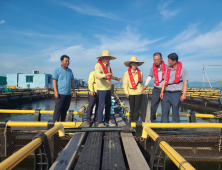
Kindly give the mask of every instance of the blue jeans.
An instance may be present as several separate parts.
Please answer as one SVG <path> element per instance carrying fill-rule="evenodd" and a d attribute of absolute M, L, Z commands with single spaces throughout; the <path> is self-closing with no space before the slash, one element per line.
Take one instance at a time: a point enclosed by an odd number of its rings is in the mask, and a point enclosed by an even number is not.
<path fill-rule="evenodd" d="M 99 123 L 102 123 L 103 121 L 103 111 L 105 107 L 105 121 L 109 121 L 110 120 L 110 116 L 111 102 L 111 90 L 97 90 L 97 94 L 99 99 L 98 112 L 98 117 Z"/>
<path fill-rule="evenodd" d="M 162 113 L 161 122 L 164 123 L 168 123 L 169 121 L 169 115 L 171 105 L 172 107 L 172 122 L 177 123 L 181 122 L 180 121 L 179 115 L 180 99 L 181 95 L 181 91 L 173 92 L 171 92 L 165 91 L 162 102 Z"/>

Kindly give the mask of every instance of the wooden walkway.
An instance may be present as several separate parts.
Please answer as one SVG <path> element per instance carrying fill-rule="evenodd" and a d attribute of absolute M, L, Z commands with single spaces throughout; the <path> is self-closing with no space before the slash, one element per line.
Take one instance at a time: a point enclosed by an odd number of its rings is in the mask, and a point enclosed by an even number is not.
<path fill-rule="evenodd" d="M 54 163 L 49 170 L 55 169 L 78 170 L 124 170 L 130 169 L 131 170 L 150 169 L 137 144 L 132 134 L 130 133 L 120 133 L 116 131 L 111 132 L 99 132 L 79 133 L 75 133 L 75 134 Z M 111 122 L 116 123 L 116 126 L 121 127 L 125 125 L 125 123 L 119 115 L 114 115 Z M 76 159 L 78 151 L 80 147 L 84 141 L 84 137 L 86 137 L 85 144 L 84 142 L 83 149 L 78 159 Z M 98 125 L 93 123 L 92 127 L 96 127 Z M 83 127 L 87 127 L 84 124 Z"/>

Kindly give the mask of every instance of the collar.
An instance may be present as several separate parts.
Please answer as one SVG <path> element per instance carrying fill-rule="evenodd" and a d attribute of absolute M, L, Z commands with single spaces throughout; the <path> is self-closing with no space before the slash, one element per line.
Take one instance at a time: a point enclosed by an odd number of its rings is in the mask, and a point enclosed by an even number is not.
<path fill-rule="evenodd" d="M 109 67 L 110 65 L 110 63 L 106 64 L 104 63 L 103 62 L 104 66 Z"/>
<path fill-rule="evenodd" d="M 171 70 L 176 70 L 177 66 L 175 69 L 173 69 L 174 68 L 170 66 L 169 68 L 171 69 Z"/>
<path fill-rule="evenodd" d="M 61 64 L 61 68 L 65 70 L 66 70 L 70 69 L 67 67 L 67 69 L 64 69 Z"/>
<path fill-rule="evenodd" d="M 133 73 L 137 74 L 137 70 L 133 71 L 135 70 L 131 69 L 131 73 Z"/>

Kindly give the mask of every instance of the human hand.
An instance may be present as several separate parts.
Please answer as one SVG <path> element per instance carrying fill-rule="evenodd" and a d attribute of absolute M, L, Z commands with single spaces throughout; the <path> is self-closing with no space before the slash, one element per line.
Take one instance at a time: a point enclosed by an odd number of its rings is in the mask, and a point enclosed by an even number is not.
<path fill-rule="evenodd" d="M 142 90 L 142 91 L 144 94 L 147 87 L 146 85 L 145 85 Z"/>
<path fill-rule="evenodd" d="M 73 92 L 72 95 L 72 97 L 75 97 L 75 92 Z"/>
<path fill-rule="evenodd" d="M 93 92 L 92 90 L 90 93 L 91 96 L 94 96 L 95 94 L 94 90 Z"/>
<path fill-rule="evenodd" d="M 186 95 L 182 95 L 180 98 L 180 100 L 181 102 L 186 99 Z"/>
<path fill-rule="evenodd" d="M 117 76 L 116 81 L 122 82 L 122 78 L 118 77 Z"/>
<path fill-rule="evenodd" d="M 160 94 L 160 98 L 163 99 L 164 93 L 162 91 Z"/>
<path fill-rule="evenodd" d="M 59 94 L 56 90 L 54 93 L 55 98 L 59 98 Z"/>

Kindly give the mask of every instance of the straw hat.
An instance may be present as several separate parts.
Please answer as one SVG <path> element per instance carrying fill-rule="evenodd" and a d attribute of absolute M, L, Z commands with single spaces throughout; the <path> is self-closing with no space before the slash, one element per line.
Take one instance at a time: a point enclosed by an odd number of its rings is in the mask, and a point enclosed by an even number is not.
<path fill-rule="evenodd" d="M 130 63 L 133 62 L 137 63 L 138 66 L 142 65 L 144 62 L 140 61 L 138 61 L 137 57 L 134 56 L 130 58 L 130 61 L 128 61 L 124 62 L 124 65 L 128 67 L 130 67 Z"/>
<path fill-rule="evenodd" d="M 110 57 L 110 60 L 113 60 L 117 58 L 113 56 L 110 56 L 110 55 L 109 51 L 105 50 L 101 53 L 103 54 L 95 59 L 101 59 L 103 57 Z"/>

